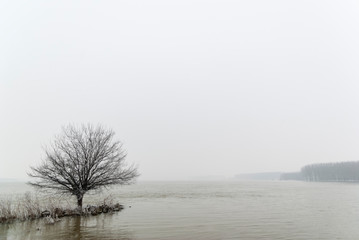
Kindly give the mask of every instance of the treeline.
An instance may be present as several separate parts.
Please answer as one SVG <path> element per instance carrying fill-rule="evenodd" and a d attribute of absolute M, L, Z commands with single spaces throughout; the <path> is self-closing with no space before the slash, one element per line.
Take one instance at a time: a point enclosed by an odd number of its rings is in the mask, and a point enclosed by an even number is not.
<path fill-rule="evenodd" d="M 288 173 L 282 173 L 280 176 L 280 180 L 295 180 L 300 181 L 304 180 L 303 176 L 301 172 L 290 172 Z"/>
<path fill-rule="evenodd" d="M 351 162 L 327 163 L 313 164 L 304 166 L 301 170 L 300 174 L 301 173 L 303 180 L 310 181 L 332 181 L 341 182 L 352 181 L 359 182 L 359 161 L 353 161 Z"/>

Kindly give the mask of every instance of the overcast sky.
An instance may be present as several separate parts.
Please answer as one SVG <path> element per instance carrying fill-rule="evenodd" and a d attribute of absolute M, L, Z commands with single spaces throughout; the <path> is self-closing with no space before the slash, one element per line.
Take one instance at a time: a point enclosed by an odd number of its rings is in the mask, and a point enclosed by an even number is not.
<path fill-rule="evenodd" d="M 136 1 L 10 1 L 2 0 L 0 7 L 0 178 L 25 178 L 29 167 L 40 162 L 43 157 L 43 147 L 68 123 L 100 123 L 114 130 L 128 152 L 128 161 L 139 165 L 142 180 L 182 180 L 205 176 L 232 176 L 238 173 L 273 171 L 296 171 L 308 163 L 359 160 L 359 1 L 270 0 L 228 1 L 224 0 Z"/>

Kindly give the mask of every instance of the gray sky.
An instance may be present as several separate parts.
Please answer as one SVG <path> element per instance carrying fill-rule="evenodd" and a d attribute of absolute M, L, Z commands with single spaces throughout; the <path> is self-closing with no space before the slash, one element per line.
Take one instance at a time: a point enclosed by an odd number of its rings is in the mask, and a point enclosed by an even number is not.
<path fill-rule="evenodd" d="M 265 0 L 229 1 L 222 0 L 138 1 L 4 1 L 0 1 L 0 178 L 26 178 L 26 171 L 43 157 L 42 147 L 50 142 L 55 134 L 59 133 L 62 125 L 70 123 L 100 123 L 113 128 L 128 152 L 128 161 L 139 164 L 142 180 L 174 180 L 213 175 L 231 176 L 235 174 L 262 171 L 295 171 L 307 163 L 359 160 L 359 1 Z"/>

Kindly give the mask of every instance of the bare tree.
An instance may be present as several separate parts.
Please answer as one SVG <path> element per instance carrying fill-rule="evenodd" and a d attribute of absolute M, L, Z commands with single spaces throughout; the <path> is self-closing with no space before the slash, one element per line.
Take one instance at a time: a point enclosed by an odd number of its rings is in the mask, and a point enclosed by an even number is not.
<path fill-rule="evenodd" d="M 37 180 L 28 183 L 42 190 L 54 190 L 59 193 L 70 194 L 76 196 L 78 207 L 82 207 L 83 197 L 86 192 L 93 190 L 100 190 L 105 187 L 120 184 L 131 184 L 138 176 L 137 167 L 131 166 L 126 166 L 125 161 L 126 154 L 123 151 L 121 142 L 113 140 L 114 132 L 99 126 L 95 127 L 91 125 L 82 125 L 78 127 L 71 125 L 63 128 L 62 134 L 56 137 L 54 142 L 45 150 L 46 157 L 41 165 L 37 167 L 31 167 L 31 171 L 27 174 Z"/>

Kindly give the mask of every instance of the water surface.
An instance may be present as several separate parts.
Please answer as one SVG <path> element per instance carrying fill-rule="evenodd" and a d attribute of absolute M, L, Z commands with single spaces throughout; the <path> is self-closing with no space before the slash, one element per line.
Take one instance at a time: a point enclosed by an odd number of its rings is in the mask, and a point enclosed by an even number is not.
<path fill-rule="evenodd" d="M 0 239 L 12 240 L 37 239 L 124 239 L 132 240 L 139 239 L 161 239 L 165 240 L 186 239 L 246 239 L 250 240 L 259 239 L 304 239 L 359 239 L 359 185 L 345 183 L 318 183 L 275 181 L 271 182 L 257 181 L 255 182 L 143 182 L 135 185 L 116 188 L 111 191 L 116 200 L 124 204 L 126 209 L 118 213 L 87 217 L 76 217 L 64 218 L 59 222 L 53 225 L 46 225 L 42 219 L 17 223 L 0 225 Z M 25 186 L 21 184 L 11 186 L 0 184 L 0 190 L 2 197 L 13 192 L 20 193 L 27 190 Z M 99 200 L 101 196 L 88 196 L 85 202 L 91 202 Z"/>

